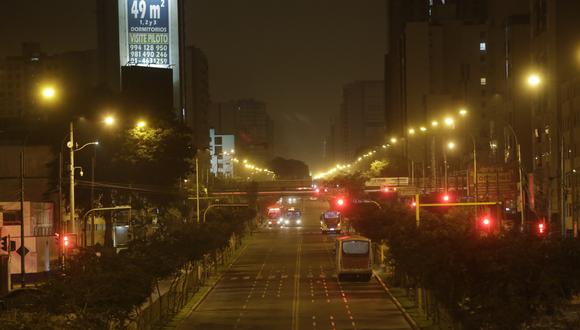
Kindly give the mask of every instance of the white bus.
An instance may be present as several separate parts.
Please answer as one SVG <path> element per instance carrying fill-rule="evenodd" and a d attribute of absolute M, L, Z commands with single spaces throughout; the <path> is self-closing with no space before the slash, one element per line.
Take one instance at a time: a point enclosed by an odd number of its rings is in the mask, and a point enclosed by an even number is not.
<path fill-rule="evenodd" d="M 369 281 L 372 276 L 372 255 L 371 240 L 362 236 L 343 236 L 336 239 L 336 265 L 338 280 L 343 281 L 350 278 L 356 280 Z"/>

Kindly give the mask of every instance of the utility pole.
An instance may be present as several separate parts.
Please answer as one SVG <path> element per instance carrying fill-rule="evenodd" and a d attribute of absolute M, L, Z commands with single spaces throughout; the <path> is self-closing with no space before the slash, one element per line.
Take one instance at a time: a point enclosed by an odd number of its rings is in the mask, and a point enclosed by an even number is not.
<path fill-rule="evenodd" d="M 96 156 L 96 149 L 95 147 L 94 152 L 91 164 L 92 169 L 91 172 L 91 181 L 90 202 L 90 207 L 93 208 L 94 206 L 94 186 L 95 178 Z M 94 246 L 94 242 L 95 238 L 93 227 L 94 229 L 94 219 L 95 221 L 94 215 L 95 214 L 91 215 L 91 239 L 90 237 L 91 246 Z"/>
<path fill-rule="evenodd" d="M 25 225 L 24 202 L 24 146 L 23 146 L 20 153 L 20 219 L 21 217 L 20 230 L 21 242 L 20 247 L 21 253 L 20 251 L 21 269 L 21 287 L 25 287 L 25 254 L 26 256 L 25 249 Z M 10 242 L 8 242 L 9 247 Z"/>
<path fill-rule="evenodd" d="M 70 164 L 69 168 L 70 174 L 70 213 L 71 229 L 73 236 L 74 234 L 75 243 L 78 243 L 77 236 L 76 226 L 75 221 L 75 206 L 74 171 L 75 167 L 74 166 L 74 154 L 75 150 L 74 139 L 74 132 L 73 121 L 70 121 L 70 139 L 68 144 L 70 151 Z"/>
<path fill-rule="evenodd" d="M 196 212 L 197 222 L 199 225 L 200 221 L 200 210 L 199 191 L 199 167 L 198 156 L 196 155 L 195 161 L 196 181 Z"/>

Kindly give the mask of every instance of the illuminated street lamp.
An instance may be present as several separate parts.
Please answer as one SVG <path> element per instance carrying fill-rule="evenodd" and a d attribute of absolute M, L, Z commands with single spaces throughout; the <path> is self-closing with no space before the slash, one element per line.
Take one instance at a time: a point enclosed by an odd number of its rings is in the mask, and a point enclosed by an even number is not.
<path fill-rule="evenodd" d="M 449 141 L 451 142 L 448 142 L 447 147 L 448 149 L 453 150 L 456 146 L 456 145 L 453 141 Z"/>
<path fill-rule="evenodd" d="M 412 135 L 416 132 L 415 131 L 413 128 L 410 128 L 408 131 L 409 134 Z"/>
<path fill-rule="evenodd" d="M 110 126 L 114 124 L 115 122 L 115 118 L 113 116 L 109 115 L 107 116 L 103 119 L 103 122 L 108 126 Z"/>
<path fill-rule="evenodd" d="M 467 110 L 463 109 L 461 109 L 460 108 L 459 113 L 461 116 L 465 116 L 467 114 Z"/>
<path fill-rule="evenodd" d="M 527 84 L 532 87 L 536 87 L 541 84 L 541 79 L 539 75 L 535 73 L 533 73 L 529 75 L 527 79 Z"/>
<path fill-rule="evenodd" d="M 451 117 L 446 117 L 444 120 L 445 125 L 448 126 L 452 126 L 454 123 L 454 119 Z"/>
<path fill-rule="evenodd" d="M 50 86 L 44 86 L 41 91 L 41 95 L 45 100 L 49 100 L 53 99 L 56 95 L 56 91 L 54 87 Z"/>
<path fill-rule="evenodd" d="M 390 140 L 390 142 L 394 144 L 397 143 L 397 139 L 394 137 L 393 136 Z"/>
<path fill-rule="evenodd" d="M 144 128 L 148 125 L 147 124 L 145 121 L 141 120 L 137 122 L 136 125 L 137 128 Z"/>
<path fill-rule="evenodd" d="M 437 127 L 439 125 L 438 121 L 432 121 L 431 124 L 432 127 Z"/>

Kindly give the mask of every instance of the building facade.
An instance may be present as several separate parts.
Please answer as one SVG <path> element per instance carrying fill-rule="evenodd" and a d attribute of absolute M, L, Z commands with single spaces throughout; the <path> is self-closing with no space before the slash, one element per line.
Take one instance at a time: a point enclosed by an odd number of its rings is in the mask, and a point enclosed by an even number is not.
<path fill-rule="evenodd" d="M 572 13 L 580 11 L 580 3 L 573 1 L 530 0 L 532 12 L 531 19 L 531 51 L 534 68 L 543 81 L 534 89 L 532 97 L 533 103 L 533 124 L 534 196 L 533 203 L 535 212 L 551 220 L 553 230 L 569 235 L 578 236 L 578 181 L 576 177 L 580 140 L 578 134 L 578 113 L 580 112 L 578 83 L 580 62 L 579 51 L 580 26 Z"/>
<path fill-rule="evenodd" d="M 336 157 L 338 161 L 348 161 L 358 156 L 365 149 L 380 144 L 384 143 L 386 126 L 384 114 L 384 81 L 355 81 L 344 86 L 338 126 L 338 133 L 336 136 L 335 147 L 337 152 Z"/>
<path fill-rule="evenodd" d="M 265 164 L 272 159 L 274 151 L 273 145 L 274 137 L 274 124 L 266 109 L 266 103 L 252 99 L 242 99 L 233 101 L 212 103 L 210 113 L 210 126 L 215 129 L 217 133 L 227 135 L 234 135 L 236 140 L 235 152 L 242 157 L 247 157 L 259 164 Z"/>
<path fill-rule="evenodd" d="M 209 129 L 210 145 L 209 147 L 211 160 L 211 173 L 218 176 L 234 178 L 234 164 L 233 159 L 235 156 L 235 136 L 228 134 L 216 134 L 215 128 Z"/>

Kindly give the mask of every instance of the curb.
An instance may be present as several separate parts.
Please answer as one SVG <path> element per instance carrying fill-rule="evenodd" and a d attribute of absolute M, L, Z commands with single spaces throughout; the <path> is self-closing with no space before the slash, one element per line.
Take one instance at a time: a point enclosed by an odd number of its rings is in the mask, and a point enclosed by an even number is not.
<path fill-rule="evenodd" d="M 393 295 L 389 289 L 380 277 L 374 270 L 373 274 L 375 278 L 383 288 L 395 305 L 400 311 L 403 315 L 408 324 L 410 325 L 413 330 L 419 330 L 421 329 L 414 320 L 400 303 Z"/>

